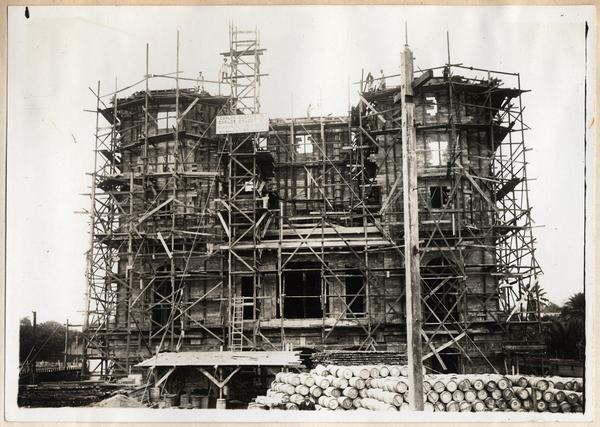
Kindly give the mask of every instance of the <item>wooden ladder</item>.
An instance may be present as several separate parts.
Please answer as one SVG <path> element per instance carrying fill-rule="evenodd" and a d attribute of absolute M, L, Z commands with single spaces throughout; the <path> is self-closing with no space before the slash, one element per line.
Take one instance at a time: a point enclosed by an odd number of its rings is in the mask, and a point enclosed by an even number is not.
<path fill-rule="evenodd" d="M 233 304 L 231 308 L 231 312 L 232 314 L 230 324 L 230 351 L 241 351 L 243 348 L 243 344 L 244 338 L 243 333 L 244 319 L 243 317 L 244 301 L 243 297 L 233 297 Z"/>

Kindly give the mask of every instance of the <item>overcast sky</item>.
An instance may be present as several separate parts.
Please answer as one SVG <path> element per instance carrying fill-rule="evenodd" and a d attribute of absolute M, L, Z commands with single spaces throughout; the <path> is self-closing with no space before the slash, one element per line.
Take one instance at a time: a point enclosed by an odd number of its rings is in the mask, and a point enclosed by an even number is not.
<path fill-rule="evenodd" d="M 101 81 L 103 94 L 118 86 L 125 86 L 144 78 L 145 44 L 150 43 L 150 74 L 175 71 L 176 31 L 181 31 L 180 67 L 189 78 L 202 71 L 206 78 L 216 78 L 221 61 L 220 53 L 228 49 L 228 22 L 233 21 L 240 27 L 258 27 L 265 52 L 261 71 L 270 75 L 264 78 L 261 92 L 263 111 L 274 117 L 305 115 L 309 103 L 325 114 L 346 114 L 349 100 L 356 102 L 356 86 L 349 84 L 360 79 L 361 68 L 378 73 L 381 68 L 389 75 L 398 72 L 406 20 L 416 65 L 423 68 L 442 65 L 446 60 L 446 31 L 450 32 L 452 61 L 479 67 L 521 73 L 522 87 L 532 90 L 524 96 L 524 119 L 532 129 L 526 133 L 528 153 L 532 214 L 536 224 L 544 227 L 535 229 L 538 259 L 545 273 L 540 281 L 551 300 L 561 305 L 570 294 L 582 290 L 583 238 L 584 20 L 592 25 L 591 41 L 595 38 L 592 7 L 400 7 L 178 7 L 29 7 L 30 18 L 25 20 L 23 7 L 9 7 L 8 56 L 9 61 L 7 231 L 7 325 L 36 310 L 40 321 L 69 319 L 73 323 L 81 323 L 85 288 L 85 252 L 89 246 L 88 217 L 75 212 L 89 208 L 90 201 L 80 194 L 89 192 L 95 115 L 82 110 L 95 108 L 95 100 L 89 89 Z"/>

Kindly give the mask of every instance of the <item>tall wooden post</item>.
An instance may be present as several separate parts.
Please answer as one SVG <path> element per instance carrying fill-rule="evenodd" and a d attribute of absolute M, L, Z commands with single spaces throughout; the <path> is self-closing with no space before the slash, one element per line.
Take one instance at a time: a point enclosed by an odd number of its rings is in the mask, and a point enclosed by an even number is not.
<path fill-rule="evenodd" d="M 414 125 L 414 105 L 412 85 L 413 77 L 413 54 L 406 44 L 402 53 L 401 68 L 402 147 L 403 206 L 404 220 L 404 238 L 407 340 L 409 391 L 409 403 L 412 410 L 422 411 L 424 407 L 423 390 L 423 372 L 421 334 L 422 323 L 421 302 L 419 238 L 416 146 L 416 131 Z"/>
<path fill-rule="evenodd" d="M 63 369 L 67 368 L 68 349 L 69 329 L 70 324 L 68 319 L 66 320 L 65 339 L 64 344 L 63 365 Z"/>
<path fill-rule="evenodd" d="M 37 345 L 37 315 L 36 311 L 33 311 L 33 352 L 32 350 L 33 355 L 31 363 L 31 384 L 36 384 L 36 373 Z"/>

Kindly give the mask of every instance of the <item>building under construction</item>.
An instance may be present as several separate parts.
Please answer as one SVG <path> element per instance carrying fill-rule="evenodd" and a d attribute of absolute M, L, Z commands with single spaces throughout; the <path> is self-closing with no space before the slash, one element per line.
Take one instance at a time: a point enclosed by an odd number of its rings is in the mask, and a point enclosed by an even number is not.
<path fill-rule="evenodd" d="M 268 128 L 260 132 L 216 133 L 217 116 L 260 114 L 261 58 L 265 53 L 256 31 L 240 31 L 232 26 L 224 69 L 214 81 L 183 78 L 179 73 L 154 77 L 147 69 L 138 89 L 129 88 L 104 95 L 96 89 L 97 117 L 91 215 L 91 247 L 88 254 L 86 340 L 87 357 L 104 377 L 127 375 L 134 365 L 161 352 L 301 350 L 305 353 L 326 350 L 406 351 L 406 332 L 402 112 L 400 75 L 360 78 L 358 100 L 346 116 L 269 118 Z M 541 349 L 537 277 L 541 272 L 535 260 L 526 170 L 525 130 L 519 75 L 453 64 L 449 60 L 440 67 L 414 71 L 412 82 L 416 142 L 423 361 L 434 372 L 506 372 L 522 354 Z M 173 90 L 151 90 L 153 79 L 172 79 Z"/>

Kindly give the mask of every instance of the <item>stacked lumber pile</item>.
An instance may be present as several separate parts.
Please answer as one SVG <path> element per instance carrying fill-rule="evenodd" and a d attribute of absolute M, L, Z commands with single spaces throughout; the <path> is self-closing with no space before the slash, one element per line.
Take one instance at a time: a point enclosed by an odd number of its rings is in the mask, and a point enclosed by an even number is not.
<path fill-rule="evenodd" d="M 20 386 L 18 394 L 18 405 L 21 407 L 74 407 L 87 406 L 98 402 L 111 396 L 115 390 L 121 388 L 123 385 L 83 381 L 81 382 L 69 382 L 41 383 L 37 385 Z"/>
<path fill-rule="evenodd" d="M 321 364 L 326 366 L 329 365 L 351 366 L 368 365 L 393 365 L 406 363 L 406 357 L 404 353 L 384 351 L 324 351 L 312 354 L 311 358 L 314 366 Z"/>
<path fill-rule="evenodd" d="M 363 365 L 359 366 L 319 365 L 307 373 L 278 373 L 265 396 L 258 396 L 251 407 L 258 409 L 311 410 L 379 410 L 400 411 L 409 410 L 407 365 Z M 504 376 L 496 374 L 448 374 L 444 375 L 426 375 L 423 383 L 425 406 L 425 411 L 458 412 L 500 411 L 523 412 L 529 411 L 546 412 L 583 412 L 583 383 L 581 379 L 573 378 L 518 376 Z"/>

